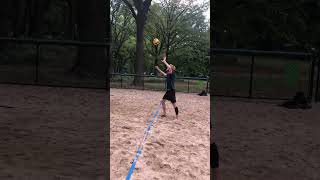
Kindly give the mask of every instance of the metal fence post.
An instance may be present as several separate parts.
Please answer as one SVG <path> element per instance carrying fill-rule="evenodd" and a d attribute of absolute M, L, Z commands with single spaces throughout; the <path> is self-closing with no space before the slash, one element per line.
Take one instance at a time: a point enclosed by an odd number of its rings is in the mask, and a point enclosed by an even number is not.
<path fill-rule="evenodd" d="M 144 75 L 142 75 L 142 81 L 143 85 L 142 83 L 143 89 L 144 91 L 144 82 L 145 84 L 144 79 L 145 81 Z"/>
<path fill-rule="evenodd" d="M 189 92 L 189 88 L 190 80 L 188 78 L 188 94 Z"/>
<path fill-rule="evenodd" d="M 250 77 L 250 81 L 249 94 L 249 98 L 252 98 L 252 94 L 253 84 L 253 75 L 254 69 L 255 57 L 253 54 L 251 61 Z"/>
<path fill-rule="evenodd" d="M 311 59 L 311 68 L 309 80 L 309 87 L 308 91 L 309 89 L 308 96 L 308 100 L 311 101 L 313 96 L 313 91 L 314 75 L 315 59 L 315 58 L 312 54 Z"/>
<path fill-rule="evenodd" d="M 122 81 L 123 81 L 122 76 L 122 74 L 120 74 L 121 80 L 121 88 L 123 88 Z"/>
<path fill-rule="evenodd" d="M 318 63 L 317 64 L 317 76 L 316 85 L 315 98 L 315 102 L 319 102 L 320 101 L 319 88 L 320 88 L 319 85 L 320 81 L 319 83 L 320 79 L 320 62 L 319 53 L 316 58 L 317 58 Z"/>
<path fill-rule="evenodd" d="M 39 79 L 39 68 L 40 54 L 40 43 L 36 43 L 36 59 L 35 74 L 35 83 L 37 86 Z"/>
<path fill-rule="evenodd" d="M 209 82 L 209 78 L 207 76 L 206 85 L 206 93 L 210 93 L 208 92 L 209 86 L 208 88 Z"/>

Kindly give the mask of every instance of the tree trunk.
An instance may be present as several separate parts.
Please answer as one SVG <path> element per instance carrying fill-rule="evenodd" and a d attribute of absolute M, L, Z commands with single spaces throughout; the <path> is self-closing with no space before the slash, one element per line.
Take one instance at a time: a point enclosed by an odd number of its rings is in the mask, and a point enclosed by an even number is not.
<path fill-rule="evenodd" d="M 71 31 L 71 39 L 74 40 L 79 40 L 78 25 L 79 22 L 77 21 L 79 20 L 78 13 L 79 6 L 77 0 L 69 0 L 70 10 L 70 27 L 69 27 Z M 69 72 L 75 72 L 78 67 L 80 64 L 79 52 L 80 48 L 78 46 L 77 50 L 76 48 L 77 54 L 75 58 L 75 61 L 72 66 Z"/>
<path fill-rule="evenodd" d="M 166 49 L 165 53 L 166 57 L 166 61 L 169 61 L 169 56 L 168 58 L 169 53 L 170 43 L 170 35 L 171 37 L 170 32 L 168 32 L 167 34 L 166 41 L 167 39 L 166 45 Z"/>
<path fill-rule="evenodd" d="M 15 23 L 15 28 L 14 33 L 15 37 L 17 37 L 25 34 L 26 29 L 25 28 L 26 20 L 25 13 L 26 15 L 27 5 L 25 0 L 20 0 L 19 2 L 15 1 L 16 10 Z"/>
<path fill-rule="evenodd" d="M 144 71 L 144 22 L 144 16 L 138 14 L 137 18 L 136 19 L 136 39 L 137 37 L 136 46 L 136 58 L 135 69 L 135 73 L 138 75 L 143 75 Z M 134 80 L 134 85 L 138 86 L 143 87 L 143 77 L 136 76 Z"/>
<path fill-rule="evenodd" d="M 9 24 L 10 26 L 9 17 L 9 1 L 11 0 L 2 0 L 0 4 L 0 20 L 1 24 L 0 31 L 0 36 L 4 37 L 8 36 L 9 30 Z"/>
<path fill-rule="evenodd" d="M 155 57 L 153 71 L 154 75 L 158 74 L 157 73 L 157 71 L 155 67 L 156 66 L 158 65 L 158 46 L 155 46 Z"/>
<path fill-rule="evenodd" d="M 79 14 L 78 12 L 79 19 L 79 35 L 80 41 L 85 41 L 104 42 L 104 39 L 106 31 L 105 20 L 106 22 L 105 13 L 105 0 L 97 0 L 92 2 L 84 1 L 79 1 Z M 80 47 L 79 49 L 78 62 L 78 66 L 75 68 L 78 74 L 83 76 L 99 78 L 105 78 L 106 70 L 106 66 L 105 47 Z"/>
<path fill-rule="evenodd" d="M 43 21 L 44 13 L 46 12 L 50 2 L 50 0 L 33 0 L 35 1 L 31 1 L 33 8 L 32 13 L 31 32 L 32 36 L 38 37 L 42 35 L 40 34 L 43 33 L 43 28 L 42 30 L 43 25 Z"/>
<path fill-rule="evenodd" d="M 27 3 L 26 7 L 25 18 L 25 30 L 24 35 L 25 37 L 29 37 L 31 36 L 31 32 L 32 16 L 32 12 L 33 8 L 32 7 L 32 2 L 34 1 L 30 1 L 30 3 Z"/>
<path fill-rule="evenodd" d="M 75 40 L 76 39 L 75 32 L 75 24 L 77 24 L 77 3 L 76 5 L 77 1 L 75 0 L 67 0 L 68 8 L 67 13 L 66 24 L 67 22 L 66 27 L 67 27 L 66 34 L 67 39 Z"/>

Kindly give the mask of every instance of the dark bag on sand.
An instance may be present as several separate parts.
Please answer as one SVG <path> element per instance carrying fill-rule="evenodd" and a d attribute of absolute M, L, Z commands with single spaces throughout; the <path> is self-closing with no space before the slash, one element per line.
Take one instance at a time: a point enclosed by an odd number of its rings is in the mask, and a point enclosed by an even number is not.
<path fill-rule="evenodd" d="M 286 101 L 282 104 L 279 105 L 287 108 L 290 109 L 310 109 L 311 107 L 311 106 L 308 102 L 308 101 L 303 92 L 297 92 L 295 96 L 294 96 L 292 100 L 291 100 Z"/>
<path fill-rule="evenodd" d="M 203 90 L 202 92 L 197 95 L 201 96 L 207 96 L 207 93 Z"/>
<path fill-rule="evenodd" d="M 219 154 L 217 145 L 214 143 L 211 144 L 210 142 L 210 164 L 211 168 L 218 168 L 219 166 Z"/>

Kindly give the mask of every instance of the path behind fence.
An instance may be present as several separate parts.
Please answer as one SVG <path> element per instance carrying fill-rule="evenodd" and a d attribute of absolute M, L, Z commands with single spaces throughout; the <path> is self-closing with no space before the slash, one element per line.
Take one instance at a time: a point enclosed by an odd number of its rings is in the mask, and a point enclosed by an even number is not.
<path fill-rule="evenodd" d="M 126 74 L 113 73 L 111 74 L 110 75 L 110 87 L 115 88 L 131 88 L 135 89 L 152 90 L 166 90 L 166 82 L 164 77 L 161 77 L 149 75 Z M 209 92 L 209 78 L 186 77 L 185 77 L 177 77 L 175 83 L 176 91 L 181 92 L 194 93 L 198 93 L 204 90 L 204 91 Z M 135 77 L 142 77 L 143 84 L 142 88 L 141 86 L 135 86 L 134 81 Z"/>

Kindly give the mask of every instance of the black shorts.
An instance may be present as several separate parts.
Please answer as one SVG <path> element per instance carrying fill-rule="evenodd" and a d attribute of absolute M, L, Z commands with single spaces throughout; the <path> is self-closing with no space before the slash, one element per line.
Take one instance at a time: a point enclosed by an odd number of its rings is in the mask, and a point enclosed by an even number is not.
<path fill-rule="evenodd" d="M 218 168 L 219 166 L 219 156 L 218 149 L 215 143 L 211 144 L 210 145 L 210 164 L 211 168 Z"/>
<path fill-rule="evenodd" d="M 164 96 L 163 95 L 163 99 L 171 101 L 173 103 L 175 103 L 176 102 L 175 91 L 174 89 L 170 90 L 167 90 Z"/>

